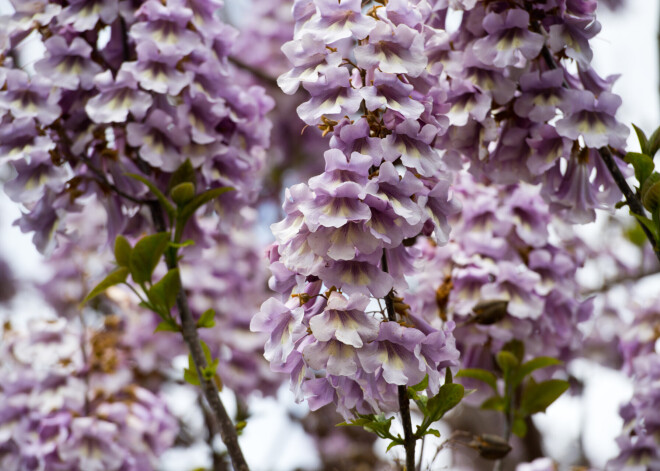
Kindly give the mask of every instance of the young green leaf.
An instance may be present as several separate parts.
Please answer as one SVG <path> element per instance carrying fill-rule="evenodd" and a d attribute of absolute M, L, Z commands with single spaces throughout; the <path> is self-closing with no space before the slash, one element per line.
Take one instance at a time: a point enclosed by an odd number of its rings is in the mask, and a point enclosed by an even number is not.
<path fill-rule="evenodd" d="M 170 191 L 178 185 L 182 183 L 191 183 L 194 185 L 196 182 L 196 176 L 194 168 L 191 163 L 189 159 L 185 159 L 187 160 L 175 170 L 172 175 L 169 182 L 168 187 L 168 191 Z"/>
<path fill-rule="evenodd" d="M 165 210 L 171 222 L 174 220 L 176 210 L 164 194 L 160 191 L 156 185 L 144 177 L 140 175 L 131 173 L 128 173 L 125 175 L 141 182 L 146 185 L 149 189 L 156 197 L 159 201 Z"/>
<path fill-rule="evenodd" d="M 641 188 L 645 181 L 654 171 L 654 164 L 652 159 L 648 155 L 632 152 L 628 152 L 625 157 L 625 161 L 633 166 L 635 172 L 635 176 L 638 181 Z"/>
<path fill-rule="evenodd" d="M 207 309 L 201 316 L 197 323 L 197 328 L 211 328 L 215 326 L 215 319 L 214 321 L 215 311 L 212 309 Z"/>
<path fill-rule="evenodd" d="M 538 383 L 530 381 L 527 387 L 523 390 L 519 411 L 520 415 L 524 417 L 539 412 L 543 412 L 568 389 L 569 385 L 567 381 L 556 379 L 552 379 Z"/>
<path fill-rule="evenodd" d="M 181 285 L 178 268 L 174 268 L 169 270 L 165 276 L 151 287 L 148 292 L 148 298 L 154 305 L 158 306 L 167 317 L 176 303 L 176 299 L 181 288 Z"/>
<path fill-rule="evenodd" d="M 457 405 L 462 400 L 464 393 L 464 388 L 462 385 L 455 383 L 445 384 L 439 390 L 438 394 L 428 400 L 427 407 L 430 416 L 424 418 L 429 419 L 429 423 L 435 422 L 441 419 L 444 415 L 446 413 Z"/>
<path fill-rule="evenodd" d="M 648 140 L 644 132 L 634 124 L 632 124 L 633 127 L 639 141 L 641 150 L 644 153 L 648 153 Z"/>
<path fill-rule="evenodd" d="M 198 209 L 203 205 L 213 200 L 219 196 L 234 189 L 231 187 L 219 187 L 221 188 L 210 189 L 196 196 L 180 210 L 178 218 L 184 225 L 197 209 Z"/>
<path fill-rule="evenodd" d="M 519 366 L 519 361 L 514 354 L 509 351 L 503 350 L 498 352 L 496 356 L 496 361 L 503 373 L 506 382 L 511 375 L 515 373 Z"/>
<path fill-rule="evenodd" d="M 650 184 L 643 185 L 642 194 L 642 202 L 645 208 L 651 212 L 654 212 L 660 205 L 660 178 Z M 649 178 L 647 182 L 651 179 Z"/>
<path fill-rule="evenodd" d="M 497 377 L 491 372 L 486 370 L 475 368 L 468 368 L 460 370 L 456 375 L 456 379 L 462 377 L 475 379 L 483 382 L 487 384 L 495 391 L 497 391 Z"/>
<path fill-rule="evenodd" d="M 115 239 L 114 252 L 115 258 L 117 265 L 124 267 L 128 267 L 132 250 L 131 246 L 127 239 L 124 236 L 120 235 Z"/>
<path fill-rule="evenodd" d="M 85 298 L 82 302 L 82 305 L 86 303 L 90 300 L 102 293 L 108 288 L 115 285 L 120 284 L 125 282 L 129 272 L 128 268 L 123 266 L 118 268 L 105 277 L 102 281 L 95 286 L 92 290 Z"/>
<path fill-rule="evenodd" d="M 505 400 L 501 396 L 497 395 L 485 400 L 481 405 L 480 408 L 486 410 L 504 411 L 506 407 Z"/>
<path fill-rule="evenodd" d="M 175 322 L 172 320 L 168 319 L 160 322 L 154 331 L 154 333 L 157 332 L 180 332 L 181 330 L 180 326 Z"/>
<path fill-rule="evenodd" d="M 513 339 L 502 346 L 502 350 L 512 353 L 520 364 L 522 362 L 524 357 L 525 351 L 525 346 L 523 342 L 517 339 Z"/>
<path fill-rule="evenodd" d="M 408 388 L 409 392 L 412 391 L 419 392 L 423 391 L 428 388 L 428 373 L 421 382 L 416 385 L 412 386 Z"/>
<path fill-rule="evenodd" d="M 658 127 L 649 138 L 648 141 L 646 152 L 652 159 L 660 148 L 660 127 Z"/>
<path fill-rule="evenodd" d="M 129 263 L 130 271 L 134 281 L 139 284 L 150 281 L 153 271 L 160 260 L 168 245 L 170 235 L 166 232 L 162 232 L 143 237 L 136 244 L 131 253 Z"/>
<path fill-rule="evenodd" d="M 544 357 L 537 357 L 521 365 L 519 369 L 511 380 L 512 388 L 516 388 L 524 379 L 527 376 L 537 369 L 540 369 L 561 364 L 561 362 L 555 358 L 546 356 Z"/>

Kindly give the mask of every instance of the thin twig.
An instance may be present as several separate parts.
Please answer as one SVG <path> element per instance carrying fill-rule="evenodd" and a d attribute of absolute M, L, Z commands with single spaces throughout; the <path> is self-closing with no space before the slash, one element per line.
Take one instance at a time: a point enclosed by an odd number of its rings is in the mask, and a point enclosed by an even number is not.
<path fill-rule="evenodd" d="M 585 291 L 581 294 L 584 296 L 589 296 L 595 294 L 606 292 L 615 287 L 626 283 L 639 281 L 647 277 L 660 274 L 660 268 L 655 268 L 651 270 L 647 270 L 637 273 L 627 274 L 606 280 L 602 285 L 596 288 Z"/>
<path fill-rule="evenodd" d="M 279 89 L 276 79 L 272 77 L 260 70 L 246 63 L 235 57 L 231 56 L 227 59 L 236 66 L 252 74 L 261 81 L 274 88 Z"/>
<path fill-rule="evenodd" d="M 218 389 L 213 381 L 207 380 L 201 372 L 208 366 L 200 342 L 195 321 L 190 309 L 185 291 L 182 287 L 177 296 L 177 306 L 179 311 L 182 329 L 182 335 L 190 351 L 204 396 L 208 402 L 219 430 L 221 438 L 228 450 L 235 471 L 250 471 L 239 444 L 236 430 L 220 398 Z M 158 232 L 166 231 L 166 225 L 159 202 L 153 202 L 150 206 L 155 228 Z M 168 269 L 177 268 L 178 264 L 175 257 L 167 256 L 166 260 Z"/>
<path fill-rule="evenodd" d="M 404 433 L 404 446 L 406 454 L 406 471 L 412 471 L 416 469 L 415 462 L 415 444 L 416 440 L 412 430 L 412 424 L 410 412 L 410 401 L 406 385 L 398 385 L 398 398 L 401 417 Z M 393 290 L 391 290 L 384 299 L 389 321 L 396 321 L 396 315 L 393 300 Z M 384 272 L 388 272 L 388 267 L 385 249 L 383 250 L 382 263 L 382 268 Z"/>

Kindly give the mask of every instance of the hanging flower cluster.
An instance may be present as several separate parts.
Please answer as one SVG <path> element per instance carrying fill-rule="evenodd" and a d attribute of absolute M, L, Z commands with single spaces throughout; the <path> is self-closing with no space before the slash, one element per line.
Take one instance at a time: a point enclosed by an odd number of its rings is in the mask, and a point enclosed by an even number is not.
<path fill-rule="evenodd" d="M 549 1 L 541 2 L 521 1 L 507 2 L 483 1 L 438 2 L 435 26 L 444 29 L 447 12 L 462 9 L 460 24 L 456 30 L 439 37 L 429 57 L 429 66 L 443 69 L 449 79 L 448 93 L 450 128 L 440 139 L 440 146 L 469 160 L 471 172 L 497 182 L 507 184 L 523 181 L 541 184 L 543 197 L 551 203 L 553 212 L 560 213 L 570 222 L 581 223 L 593 221 L 596 208 L 609 209 L 622 197 L 598 153 L 599 148 L 610 146 L 616 149 L 624 147 L 628 130 L 613 117 L 622 100 L 610 92 L 615 77 L 601 79 L 591 67 L 592 52 L 588 42 L 601 30 L 595 18 L 596 1 Z"/>
<path fill-rule="evenodd" d="M 64 212 L 76 212 L 89 195 L 96 194 L 106 207 L 110 240 L 120 233 L 137 235 L 146 228 L 143 213 L 138 211 L 139 200 L 150 197 L 143 185 L 128 177 L 126 173 L 158 175 L 157 184 L 166 192 L 170 174 L 189 158 L 195 168 L 199 187 L 232 186 L 235 190 L 222 196 L 223 220 L 233 220 L 240 204 L 253 200 L 269 140 L 270 122 L 264 117 L 274 104 L 259 86 L 243 86 L 227 58 L 236 33 L 213 13 L 222 5 L 218 0 L 185 0 L 122 2 L 115 1 L 73 2 L 68 6 L 44 2 L 14 2 L 15 14 L 2 18 L 7 24 L 0 54 L 0 154 L 3 162 L 11 162 L 17 175 L 7 188 L 11 198 L 28 208 L 19 224 L 23 231 L 34 231 L 34 242 L 42 252 L 49 246 L 54 230 L 67 231 L 57 224 Z M 24 67 L 22 52 L 41 40 L 45 51 L 32 67 Z"/>
<path fill-rule="evenodd" d="M 53 321 L 36 321 L 30 324 L 29 331 L 14 328 L 9 322 L 4 324 L 0 349 L 0 461 L 1 469 L 53 469 L 105 471 L 154 469 L 161 454 L 172 446 L 178 432 L 178 424 L 160 396 L 121 379 L 121 358 L 119 350 L 113 348 L 113 339 L 117 326 L 108 321 L 104 330 L 94 331 L 76 328 L 60 319 Z"/>
<path fill-rule="evenodd" d="M 454 333 L 462 353 L 462 362 L 465 367 L 484 366 L 480 361 L 501 349 L 504 344 L 514 339 L 524 342 L 530 357 L 548 355 L 566 360 L 581 347 L 582 335 L 576 326 L 590 317 L 592 312 L 592 299 L 581 301 L 580 287 L 576 280 L 576 272 L 583 262 L 583 250 L 576 239 L 567 246 L 552 241 L 548 229 L 553 220 L 549 206 L 541 197 L 537 188 L 524 184 L 503 186 L 482 184 L 466 174 L 455 183 L 455 192 L 467 202 L 459 220 L 454 221 L 450 243 L 442 247 L 425 240 L 416 244 L 422 254 L 409 303 L 432 326 L 449 319 L 457 323 Z"/>
<path fill-rule="evenodd" d="M 268 300 L 252 321 L 252 329 L 270 333 L 265 355 L 275 370 L 290 373 L 295 390 L 307 397 L 312 410 L 334 401 L 345 418 L 357 413 L 398 410 L 397 385 L 416 385 L 428 375 L 430 389 L 437 392 L 444 367 L 455 365 L 458 356 L 451 334 L 452 324 L 436 330 L 407 311 L 402 298 L 393 298 L 404 319 L 400 324 L 387 316 L 379 300 L 407 287 L 405 276 L 412 273 L 415 250 L 403 243 L 421 233 L 433 236 L 438 243 L 445 243 L 449 235 L 448 216 L 459 209 L 449 192 L 452 172 L 434 145 L 435 136 L 446 128 L 447 120 L 442 114 L 444 99 L 439 76 L 428 71 L 424 45 L 438 34 L 425 24 L 431 14 L 425 3 L 393 2 L 362 7 L 361 1 L 312 1 L 295 3 L 296 32 L 293 40 L 282 47 L 295 67 L 277 80 L 284 91 L 292 94 L 301 83 L 311 98 L 297 108 L 302 120 L 330 135 L 330 149 L 325 152 L 325 172 L 287 190 L 284 207 L 286 218 L 272 227 L 277 241 L 271 252 L 272 288 L 284 296 Z"/>

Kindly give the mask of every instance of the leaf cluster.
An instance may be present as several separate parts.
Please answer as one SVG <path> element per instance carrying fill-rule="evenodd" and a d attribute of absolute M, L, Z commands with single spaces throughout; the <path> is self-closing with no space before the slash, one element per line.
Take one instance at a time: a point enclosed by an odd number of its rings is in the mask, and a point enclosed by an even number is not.
<path fill-rule="evenodd" d="M 560 379 L 554 379 L 538 382 L 530 375 L 535 371 L 544 368 L 560 365 L 560 361 L 552 357 L 542 356 L 523 362 L 524 352 L 524 345 L 519 341 L 514 340 L 505 345 L 495 358 L 505 387 L 502 394 L 498 388 L 498 376 L 490 371 L 477 368 L 464 369 L 458 372 L 457 377 L 471 378 L 487 384 L 493 390 L 493 395 L 480 404 L 482 409 L 500 411 L 510 420 L 512 432 L 518 436 L 524 437 L 528 431 L 524 419 L 538 412 L 543 412 L 570 387 L 568 382 Z"/>
<path fill-rule="evenodd" d="M 644 216 L 632 213 L 634 217 L 654 235 L 656 240 L 660 240 L 660 173 L 656 171 L 654 158 L 660 148 L 660 128 L 656 129 L 651 136 L 647 138 L 643 131 L 633 124 L 633 126 L 640 144 L 641 152 L 628 152 L 625 157 L 625 161 L 633 166 L 638 186 L 635 188 L 637 196 L 646 210 L 651 214 L 651 218 Z M 640 237 L 632 239 L 638 243 L 644 243 Z"/>

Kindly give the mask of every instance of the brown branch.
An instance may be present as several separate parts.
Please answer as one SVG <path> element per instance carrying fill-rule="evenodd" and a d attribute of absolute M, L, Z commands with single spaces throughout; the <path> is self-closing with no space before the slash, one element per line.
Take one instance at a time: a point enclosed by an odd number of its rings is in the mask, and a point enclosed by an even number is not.
<path fill-rule="evenodd" d="M 205 378 L 201 371 L 208 366 L 200 342 L 195 321 L 189 306 L 185 291 L 182 287 L 177 296 L 177 306 L 179 311 L 182 329 L 182 336 L 190 351 L 200 383 L 202 391 L 209 405 L 223 442 L 228 450 L 235 471 L 250 471 L 239 444 L 236 430 L 220 398 L 218 389 L 215 383 Z M 155 228 L 159 232 L 166 231 L 166 226 L 159 202 L 153 202 L 150 206 Z M 177 268 L 177 259 L 169 252 L 166 257 L 167 267 L 171 269 Z"/>
<path fill-rule="evenodd" d="M 406 471 L 413 471 L 416 469 L 415 462 L 415 451 L 416 439 L 413 434 L 410 410 L 410 401 L 406 385 L 398 385 L 398 401 L 404 433 L 404 445 L 406 456 Z M 396 322 L 396 316 L 393 299 L 394 292 L 391 290 L 384 299 L 385 301 L 388 318 L 389 321 Z M 388 267 L 385 249 L 383 250 L 382 263 L 382 268 L 384 272 L 388 272 Z"/>

